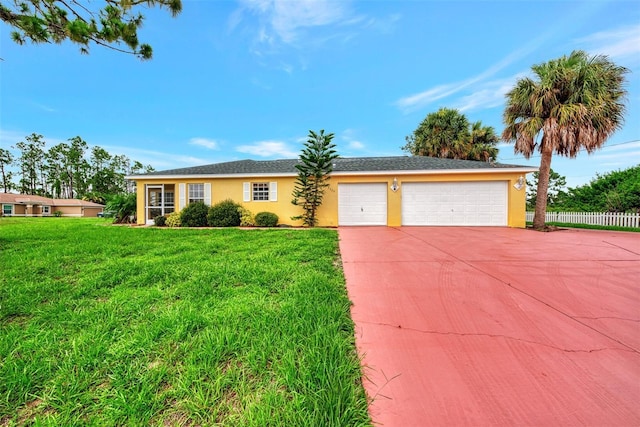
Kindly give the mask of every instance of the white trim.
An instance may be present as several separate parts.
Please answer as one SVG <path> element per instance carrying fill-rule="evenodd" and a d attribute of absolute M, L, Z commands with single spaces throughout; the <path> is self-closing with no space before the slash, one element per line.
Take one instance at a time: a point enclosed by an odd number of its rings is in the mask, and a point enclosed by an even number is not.
<path fill-rule="evenodd" d="M 179 190 L 179 198 L 178 205 L 179 211 L 183 209 L 186 205 L 186 184 L 184 183 L 180 183 L 178 184 Z M 174 205 L 175 203 L 175 195 L 174 197 Z"/>
<path fill-rule="evenodd" d="M 269 185 L 269 201 L 277 201 L 278 197 L 277 196 L 278 192 L 277 191 L 277 182 L 270 182 Z"/>
<path fill-rule="evenodd" d="M 330 177 L 335 176 L 373 176 L 396 175 L 426 175 L 449 174 L 471 174 L 494 173 L 526 173 L 537 172 L 539 168 L 533 167 L 509 168 L 489 168 L 478 169 L 440 169 L 418 170 L 396 170 L 374 171 L 334 171 L 329 174 Z M 169 179 L 173 180 L 186 179 L 211 179 L 234 178 L 284 177 L 295 177 L 299 174 L 293 173 L 266 173 L 244 174 L 205 174 L 183 175 L 164 175 L 142 176 L 132 176 L 126 178 L 133 180 L 148 180 Z"/>
<path fill-rule="evenodd" d="M 251 183 L 249 182 L 243 182 L 243 201 L 246 202 L 250 202 L 251 200 Z"/>
<path fill-rule="evenodd" d="M 212 194 L 211 189 L 211 183 L 204 182 L 204 203 L 209 206 L 211 205 Z"/>

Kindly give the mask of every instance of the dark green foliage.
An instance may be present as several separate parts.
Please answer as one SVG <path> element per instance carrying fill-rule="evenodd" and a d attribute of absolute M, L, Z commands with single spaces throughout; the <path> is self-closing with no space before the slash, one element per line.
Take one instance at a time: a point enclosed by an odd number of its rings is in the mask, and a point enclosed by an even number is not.
<path fill-rule="evenodd" d="M 119 194 L 113 197 L 106 205 L 105 210 L 114 213 L 114 223 L 135 223 L 137 206 L 136 203 L 136 193 L 130 193 L 128 194 Z"/>
<path fill-rule="evenodd" d="M 153 220 L 154 221 L 154 225 L 157 226 L 161 227 L 166 225 L 166 217 L 161 215 L 160 216 L 156 216 Z"/>
<path fill-rule="evenodd" d="M 95 10 L 95 4 L 83 5 L 84 2 L 56 0 L 10 0 L 0 2 L 0 19 L 13 28 L 11 36 L 16 43 L 23 44 L 28 40 L 34 43 L 60 43 L 66 40 L 79 44 L 81 53 L 88 54 L 91 42 L 118 51 L 136 55 L 141 59 L 151 59 L 152 51 L 151 45 L 138 43 L 137 29 L 142 26 L 144 17 L 141 13 L 132 11 L 138 7 L 166 7 L 174 17 L 181 12 L 182 7 L 181 0 L 130 0 L 110 1 L 100 10 Z M 120 48 L 121 43 L 128 46 L 130 51 Z"/>
<path fill-rule="evenodd" d="M 566 182 L 566 177 L 562 176 L 551 168 L 550 170 L 549 185 L 547 195 L 547 206 L 550 208 L 554 208 L 559 202 L 565 198 L 567 194 L 565 190 Z M 533 209 L 536 204 L 539 172 L 534 172 L 532 175 L 532 181 L 527 180 L 527 209 Z"/>
<path fill-rule="evenodd" d="M 325 135 L 322 129 L 319 134 L 309 130 L 309 135 L 300 156 L 300 162 L 296 167 L 298 173 L 293 194 L 292 204 L 303 207 L 303 214 L 291 218 L 295 220 L 302 220 L 305 226 L 314 227 L 317 223 L 317 210 L 321 205 L 325 189 L 329 186 L 328 181 L 333 168 L 333 160 L 339 157 L 332 142 L 334 135 L 333 133 Z"/>
<path fill-rule="evenodd" d="M 612 62 L 604 55 L 589 56 L 586 52 L 578 50 L 567 56 L 532 66 L 533 76 L 519 79 L 512 90 L 506 94 L 506 106 L 503 116 L 505 127 L 501 137 L 505 142 L 514 142 L 514 151 L 529 158 L 536 152 L 540 153 L 539 177 L 533 229 L 544 230 L 547 205 L 547 191 L 549 184 L 551 161 L 554 154 L 575 158 L 582 150 L 591 153 L 600 148 L 613 133 L 622 127 L 624 121 L 626 89 L 626 74 L 630 71 Z"/>
<path fill-rule="evenodd" d="M 496 145 L 499 140 L 492 126 L 483 126 L 481 122 L 470 123 L 465 115 L 454 109 L 442 108 L 436 112 L 428 114 L 411 136 L 406 137 L 407 144 L 401 148 L 413 155 L 419 156 L 484 161 L 493 161 L 497 158 L 498 152 Z"/>
<path fill-rule="evenodd" d="M 208 224 L 213 227 L 232 227 L 239 226 L 241 222 L 241 215 L 239 209 L 240 205 L 236 203 L 231 199 L 227 199 L 216 204 L 209 209 L 207 217 Z"/>
<path fill-rule="evenodd" d="M 205 227 L 208 225 L 207 220 L 207 216 L 209 208 L 204 202 L 194 202 L 186 206 L 180 213 L 180 221 L 182 227 Z"/>
<path fill-rule="evenodd" d="M 134 192 L 134 183 L 125 179 L 126 175 L 134 175 L 154 171 L 150 165 L 144 166 L 138 161 L 132 161 L 125 155 L 112 155 L 99 146 L 93 146 L 89 152 L 87 142 L 78 136 L 71 138 L 66 142 L 60 143 L 45 151 L 46 143 L 43 136 L 33 133 L 17 143 L 13 147 L 16 153 L 0 148 L 0 177 L 2 186 L 5 190 L 16 190 L 22 194 L 39 195 L 55 198 L 76 198 L 104 204 L 117 194 Z M 7 169 L 15 165 L 15 174 Z M 15 177 L 19 178 L 17 184 L 11 180 Z"/>
<path fill-rule="evenodd" d="M 256 214 L 255 218 L 255 222 L 256 226 L 263 227 L 273 227 L 277 226 L 279 218 L 275 213 L 267 212 L 261 212 Z"/>
<path fill-rule="evenodd" d="M 598 212 L 640 212 L 640 165 L 620 171 L 615 171 L 602 175 L 598 175 L 589 184 L 569 189 L 568 193 L 559 202 L 559 209 L 573 211 Z"/>

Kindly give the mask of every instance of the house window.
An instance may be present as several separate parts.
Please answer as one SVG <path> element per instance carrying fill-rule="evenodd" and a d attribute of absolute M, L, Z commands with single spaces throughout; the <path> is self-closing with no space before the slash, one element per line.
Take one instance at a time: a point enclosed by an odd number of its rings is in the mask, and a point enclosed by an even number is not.
<path fill-rule="evenodd" d="M 9 204 L 3 204 L 2 207 L 2 214 L 5 216 L 9 216 L 13 214 L 13 205 Z"/>
<path fill-rule="evenodd" d="M 165 207 L 169 207 L 167 206 L 173 207 L 174 205 L 174 193 L 172 192 L 165 192 Z"/>
<path fill-rule="evenodd" d="M 188 203 L 190 204 L 196 202 L 204 202 L 205 197 L 204 196 L 204 183 L 198 184 L 188 184 Z"/>
<path fill-rule="evenodd" d="M 50 206 L 42 206 L 42 214 L 48 214 L 46 215 L 50 214 Z"/>
<path fill-rule="evenodd" d="M 252 199 L 255 201 L 269 201 L 269 182 L 264 183 L 252 183 Z"/>
<path fill-rule="evenodd" d="M 245 182 L 243 185 L 243 202 L 258 201 L 277 201 L 277 182 Z"/>

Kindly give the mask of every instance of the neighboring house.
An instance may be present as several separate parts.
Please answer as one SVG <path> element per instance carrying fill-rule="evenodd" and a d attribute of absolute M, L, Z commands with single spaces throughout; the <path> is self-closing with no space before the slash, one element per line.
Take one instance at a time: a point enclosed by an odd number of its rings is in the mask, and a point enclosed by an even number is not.
<path fill-rule="evenodd" d="M 52 216 L 57 212 L 61 212 L 61 216 L 76 217 L 94 217 L 103 212 L 104 206 L 100 204 L 82 200 L 74 199 L 53 199 L 35 195 L 29 195 L 6 193 L 0 193 L 0 203 L 2 210 L 0 213 L 4 216 Z"/>
<path fill-rule="evenodd" d="M 390 157 L 339 158 L 335 160 L 330 182 L 318 213 L 318 226 L 361 225 L 461 225 L 525 227 L 526 194 L 524 184 L 526 174 L 538 170 L 531 167 L 461 160 L 404 156 Z M 295 166 L 299 159 L 265 161 L 245 160 L 154 172 L 126 177 L 137 182 L 137 216 L 139 224 L 151 224 L 156 216 L 169 214 L 197 200 L 210 205 L 229 198 L 238 202 L 255 214 L 264 211 L 276 213 L 283 224 L 301 225 L 290 218 L 302 214 L 302 208 L 291 203 L 297 172 Z"/>

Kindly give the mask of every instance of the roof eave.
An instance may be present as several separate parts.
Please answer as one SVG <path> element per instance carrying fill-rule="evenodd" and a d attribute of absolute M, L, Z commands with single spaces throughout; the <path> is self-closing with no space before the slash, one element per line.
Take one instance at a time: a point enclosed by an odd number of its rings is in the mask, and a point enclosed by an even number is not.
<path fill-rule="evenodd" d="M 439 169 L 417 170 L 395 170 L 373 171 L 334 171 L 329 175 L 334 176 L 363 176 L 372 175 L 376 176 L 389 175 L 408 175 L 463 174 L 500 173 L 526 173 L 537 172 L 539 168 L 533 167 L 505 167 L 497 168 L 489 167 L 478 169 Z M 288 173 L 262 173 L 220 174 L 200 174 L 160 175 L 134 175 L 124 177 L 129 180 L 154 180 L 169 179 L 173 180 L 178 179 L 211 179 L 234 178 L 248 178 L 263 177 L 267 178 L 284 177 L 294 177 L 298 174 L 292 172 Z"/>

